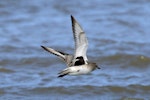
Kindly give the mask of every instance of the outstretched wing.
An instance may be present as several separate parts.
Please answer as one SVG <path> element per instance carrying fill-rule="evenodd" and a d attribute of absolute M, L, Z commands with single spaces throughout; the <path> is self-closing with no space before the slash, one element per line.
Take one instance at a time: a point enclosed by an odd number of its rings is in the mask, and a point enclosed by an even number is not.
<path fill-rule="evenodd" d="M 73 55 L 62 52 L 58 51 L 48 47 L 42 46 L 41 46 L 43 49 L 57 56 L 63 60 L 67 65 L 68 67 L 72 66 L 72 63 Z"/>
<path fill-rule="evenodd" d="M 71 17 L 72 23 L 72 27 L 75 43 L 75 49 L 74 60 L 74 64 L 76 60 L 77 61 L 81 59 L 75 59 L 79 57 L 82 58 L 83 56 L 84 63 L 87 64 L 87 59 L 88 61 L 86 54 L 88 45 L 88 41 L 86 35 L 83 30 L 79 24 L 75 19 L 72 15 Z"/>
<path fill-rule="evenodd" d="M 63 60 L 67 59 L 65 57 L 65 55 L 69 55 L 68 54 L 58 51 L 55 50 L 51 48 L 43 46 L 41 46 L 43 49 L 59 57 L 63 59 Z"/>

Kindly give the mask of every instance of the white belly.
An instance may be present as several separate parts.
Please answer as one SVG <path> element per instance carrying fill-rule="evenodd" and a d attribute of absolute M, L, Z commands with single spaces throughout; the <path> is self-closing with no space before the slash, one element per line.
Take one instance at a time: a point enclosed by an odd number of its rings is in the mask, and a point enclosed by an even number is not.
<path fill-rule="evenodd" d="M 70 71 L 69 75 L 76 75 L 87 74 L 91 72 L 92 70 L 89 68 L 85 66 L 76 66 L 74 67 L 70 67 L 71 70 Z"/>

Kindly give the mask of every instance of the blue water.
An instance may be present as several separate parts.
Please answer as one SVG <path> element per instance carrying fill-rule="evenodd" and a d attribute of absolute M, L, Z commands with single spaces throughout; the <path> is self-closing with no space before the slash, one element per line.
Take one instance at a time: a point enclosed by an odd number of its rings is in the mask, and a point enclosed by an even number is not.
<path fill-rule="evenodd" d="M 71 1 L 63 0 L 5 0 L 1 0 L 0 5 L 0 82 L 0 100 L 52 100 L 50 99 L 74 100 L 80 99 L 87 100 L 140 100 L 150 100 L 150 71 L 150 38 L 150 17 L 150 2 L 147 0 L 126 0 L 122 1 L 118 0 L 113 1 L 95 0 L 88 0 L 84 1 L 78 0 L 69 0 Z M 75 76 L 67 76 L 63 78 L 57 78 L 57 73 L 66 67 L 62 61 L 53 55 L 49 54 L 40 47 L 42 45 L 48 46 L 68 53 L 74 53 L 74 42 L 73 40 L 70 15 L 73 15 L 80 24 L 86 33 L 89 42 L 88 53 L 87 51 L 88 59 L 95 62 L 102 68 L 87 75 Z"/>

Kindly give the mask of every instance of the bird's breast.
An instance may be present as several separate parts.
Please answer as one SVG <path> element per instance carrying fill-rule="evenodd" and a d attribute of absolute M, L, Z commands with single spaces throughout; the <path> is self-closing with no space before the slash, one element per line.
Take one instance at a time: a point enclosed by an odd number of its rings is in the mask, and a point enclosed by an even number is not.
<path fill-rule="evenodd" d="M 87 74 L 91 72 L 92 70 L 85 66 L 73 66 L 75 67 L 70 67 L 71 69 L 71 73 L 68 74 L 73 75 Z"/>

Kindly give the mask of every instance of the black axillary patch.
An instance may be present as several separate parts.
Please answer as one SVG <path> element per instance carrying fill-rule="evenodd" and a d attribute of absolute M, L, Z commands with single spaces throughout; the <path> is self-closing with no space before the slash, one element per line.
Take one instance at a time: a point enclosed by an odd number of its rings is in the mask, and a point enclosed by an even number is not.
<path fill-rule="evenodd" d="M 74 65 L 76 66 L 85 64 L 85 62 L 82 56 L 76 58 L 77 60 Z"/>

